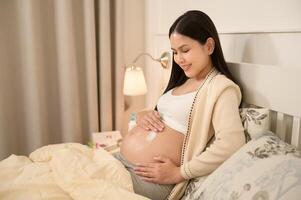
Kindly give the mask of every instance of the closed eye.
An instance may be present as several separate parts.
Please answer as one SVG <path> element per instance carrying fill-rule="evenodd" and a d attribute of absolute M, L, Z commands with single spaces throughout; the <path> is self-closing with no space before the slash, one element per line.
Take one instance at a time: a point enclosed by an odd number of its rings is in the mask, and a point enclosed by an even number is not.
<path fill-rule="evenodd" d="M 187 53 L 191 50 L 189 49 L 187 50 L 181 50 L 182 53 Z M 177 52 L 175 51 L 172 52 L 174 53 L 172 54 L 177 55 Z"/>

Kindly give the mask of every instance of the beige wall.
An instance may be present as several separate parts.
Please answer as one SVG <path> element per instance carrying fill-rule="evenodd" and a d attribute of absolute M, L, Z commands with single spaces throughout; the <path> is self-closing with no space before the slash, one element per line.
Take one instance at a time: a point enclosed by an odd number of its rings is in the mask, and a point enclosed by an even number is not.
<path fill-rule="evenodd" d="M 122 39 L 124 63 L 126 66 L 130 66 L 132 62 L 138 54 L 145 51 L 145 1 L 137 0 L 124 0 L 123 3 L 123 30 L 123 39 Z M 125 110 L 123 119 L 123 130 L 121 131 L 123 135 L 127 132 L 127 128 L 128 122 L 129 117 L 132 112 L 137 112 L 145 107 L 145 95 L 137 96 L 133 97 L 125 96 Z M 144 58 L 142 57 L 137 63 L 140 67 L 144 68 Z"/>

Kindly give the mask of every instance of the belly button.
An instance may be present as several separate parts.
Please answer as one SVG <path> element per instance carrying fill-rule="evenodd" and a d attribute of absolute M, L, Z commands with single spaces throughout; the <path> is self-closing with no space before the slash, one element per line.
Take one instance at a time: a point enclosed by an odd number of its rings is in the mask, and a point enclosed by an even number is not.
<path fill-rule="evenodd" d="M 149 132 L 146 138 L 147 141 L 151 141 L 154 140 L 157 135 L 157 133 L 152 131 L 150 132 Z"/>

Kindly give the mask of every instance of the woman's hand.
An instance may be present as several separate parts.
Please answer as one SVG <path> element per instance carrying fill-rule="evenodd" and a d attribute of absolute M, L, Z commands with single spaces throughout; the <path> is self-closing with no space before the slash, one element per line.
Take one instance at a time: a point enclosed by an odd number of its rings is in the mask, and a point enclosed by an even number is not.
<path fill-rule="evenodd" d="M 154 110 L 145 110 L 137 113 L 136 120 L 137 125 L 143 128 L 148 131 L 153 130 L 151 131 L 157 132 L 161 132 L 164 128 L 164 123 L 162 122 L 160 114 L 156 111 Z"/>
<path fill-rule="evenodd" d="M 154 160 L 156 162 L 141 164 L 137 164 L 137 165 L 134 169 L 135 174 L 142 176 L 145 181 L 154 183 L 163 184 L 175 184 L 181 182 L 185 180 L 182 176 L 180 171 L 180 167 L 177 167 L 175 163 L 171 160 L 168 158 L 160 156 L 161 157 L 155 157 Z"/>

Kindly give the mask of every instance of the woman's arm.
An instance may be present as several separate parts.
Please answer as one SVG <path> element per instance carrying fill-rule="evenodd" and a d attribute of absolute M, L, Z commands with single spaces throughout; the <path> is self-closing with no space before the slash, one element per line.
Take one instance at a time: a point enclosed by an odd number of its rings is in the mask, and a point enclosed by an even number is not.
<path fill-rule="evenodd" d="M 245 140 L 244 131 L 240 117 L 239 112 L 240 96 L 240 92 L 238 95 L 238 90 L 233 87 L 227 87 L 221 94 L 218 98 L 213 111 L 212 122 L 213 127 L 215 132 L 215 140 L 204 152 L 199 155 L 194 157 L 188 162 L 181 166 L 181 172 L 182 176 L 186 179 L 190 179 L 196 177 L 207 175 L 213 171 L 219 166 L 235 152 L 243 145 L 245 144 Z"/>

